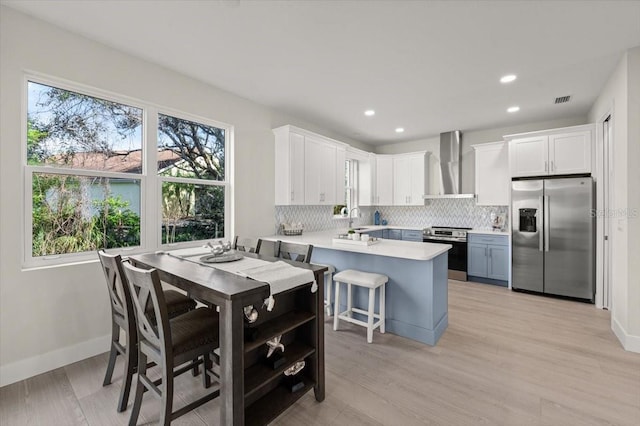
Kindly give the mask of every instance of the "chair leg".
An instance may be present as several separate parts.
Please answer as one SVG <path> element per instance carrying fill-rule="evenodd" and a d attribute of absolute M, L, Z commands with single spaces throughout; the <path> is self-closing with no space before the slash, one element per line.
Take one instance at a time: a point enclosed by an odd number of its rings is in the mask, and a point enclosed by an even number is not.
<path fill-rule="evenodd" d="M 329 317 L 332 315 L 332 282 L 333 284 L 332 277 L 332 273 L 328 272 L 324 274 L 326 278 L 325 280 L 327 283 L 327 291 L 326 295 L 327 305 L 326 310 Z"/>
<path fill-rule="evenodd" d="M 136 368 L 137 356 L 137 344 L 127 337 L 127 342 L 125 364 L 124 370 L 125 374 L 123 381 L 117 411 L 122 412 L 126 410 L 128 403 L 129 396 L 134 373 Z"/>
<path fill-rule="evenodd" d="M 162 380 L 164 387 L 161 397 L 161 410 L 159 423 L 160 425 L 169 426 L 171 422 L 173 395 L 173 367 L 165 362 L 162 374 Z"/>
<path fill-rule="evenodd" d="M 119 341 L 120 327 L 114 322 L 112 322 L 112 333 L 111 346 L 108 364 L 105 376 L 103 382 L 103 386 L 110 385 L 117 357 L 119 353 L 114 343 Z"/>
<path fill-rule="evenodd" d="M 195 364 L 192 370 L 192 376 L 195 377 L 199 374 L 199 364 L 197 364 L 198 358 L 197 358 L 192 361 L 195 363 Z M 206 374 L 206 371 L 205 372 Z"/>
<path fill-rule="evenodd" d="M 367 330 L 367 342 L 372 344 L 373 334 L 374 315 L 375 293 L 375 288 L 370 288 L 369 291 L 368 317 Z"/>
<path fill-rule="evenodd" d="M 207 353 L 208 354 L 203 355 L 203 384 L 206 389 L 208 389 L 211 385 L 211 378 L 208 372 L 208 371 L 212 369 L 212 365 L 211 354 Z"/>
<path fill-rule="evenodd" d="M 335 284 L 335 304 L 334 319 L 333 330 L 337 332 L 340 310 L 340 282 L 336 281 Z"/>
<path fill-rule="evenodd" d="M 129 426 L 136 426 L 139 415 L 145 387 L 143 383 L 140 379 L 141 375 L 146 375 L 147 365 L 147 359 L 146 355 L 139 351 L 138 354 L 138 368 L 137 366 L 138 377 L 136 387 L 136 391 L 133 405 L 129 422 Z"/>
<path fill-rule="evenodd" d="M 385 311 L 386 304 L 385 295 L 385 289 L 386 285 L 384 283 L 380 288 L 380 306 L 379 310 L 380 316 L 380 331 L 383 335 L 385 332 L 385 320 L 386 316 Z"/>

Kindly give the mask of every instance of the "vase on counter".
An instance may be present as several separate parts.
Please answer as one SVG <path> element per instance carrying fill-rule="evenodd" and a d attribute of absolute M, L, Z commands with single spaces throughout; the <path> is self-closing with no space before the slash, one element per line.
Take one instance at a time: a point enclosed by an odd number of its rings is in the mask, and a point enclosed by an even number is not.
<path fill-rule="evenodd" d="M 374 214 L 374 225 L 380 225 L 380 212 L 376 210 Z"/>

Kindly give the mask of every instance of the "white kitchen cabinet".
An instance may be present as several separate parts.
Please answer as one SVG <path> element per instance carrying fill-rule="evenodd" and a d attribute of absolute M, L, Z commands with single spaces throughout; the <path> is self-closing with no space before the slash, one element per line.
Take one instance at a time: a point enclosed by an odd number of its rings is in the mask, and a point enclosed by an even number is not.
<path fill-rule="evenodd" d="M 512 140 L 509 146 L 511 175 L 512 177 L 529 176 L 539 176 L 548 174 L 548 136 L 536 136 L 525 138 Z"/>
<path fill-rule="evenodd" d="M 549 135 L 549 168 L 550 174 L 564 174 L 587 173 L 591 172 L 592 131 L 584 131 L 572 132 Z"/>
<path fill-rule="evenodd" d="M 383 155 L 376 155 L 376 169 L 375 173 L 376 177 L 374 204 L 377 205 L 393 205 L 394 174 L 393 173 L 393 156 Z"/>
<path fill-rule="evenodd" d="M 305 152 L 305 137 L 301 134 L 289 131 L 288 126 L 273 129 L 275 136 L 275 205 L 300 205 L 304 204 Z"/>
<path fill-rule="evenodd" d="M 335 204 L 336 198 L 337 156 L 337 147 L 318 138 L 307 136 L 305 139 L 304 174 L 304 204 L 309 205 L 320 205 Z"/>
<path fill-rule="evenodd" d="M 344 193 L 344 169 L 345 155 L 347 144 L 293 126 L 288 125 L 273 129 L 275 137 L 275 205 L 334 205 L 338 200 L 342 200 Z"/>
<path fill-rule="evenodd" d="M 509 140 L 509 158 L 511 177 L 518 177 L 591 173 L 591 159 L 594 125 L 584 125 L 518 135 L 511 135 L 504 138 Z"/>
<path fill-rule="evenodd" d="M 376 174 L 375 176 L 376 164 L 376 155 L 372 153 L 368 153 L 362 158 L 358 158 L 358 206 L 371 206 L 375 205 L 375 193 L 374 191 Z"/>
<path fill-rule="evenodd" d="M 341 146 L 336 146 L 336 159 L 335 178 L 334 180 L 335 184 L 335 188 L 333 204 L 343 204 L 346 199 L 345 197 L 346 183 L 345 177 L 346 171 L 345 167 L 346 163 L 346 148 Z"/>
<path fill-rule="evenodd" d="M 477 205 L 488 206 L 504 206 L 509 205 L 509 200 L 510 182 L 509 169 L 508 146 L 506 142 L 495 142 L 485 144 L 473 145 L 475 153 L 475 190 Z"/>
<path fill-rule="evenodd" d="M 396 155 L 393 157 L 393 197 L 394 205 L 424 205 L 424 201 L 423 197 L 425 193 L 426 183 L 425 179 L 426 173 L 426 152 Z"/>

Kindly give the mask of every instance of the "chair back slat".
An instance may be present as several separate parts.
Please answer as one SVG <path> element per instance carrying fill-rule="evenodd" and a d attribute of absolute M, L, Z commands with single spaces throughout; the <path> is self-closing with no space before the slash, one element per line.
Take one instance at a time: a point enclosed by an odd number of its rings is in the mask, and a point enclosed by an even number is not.
<path fill-rule="evenodd" d="M 241 251 L 252 253 L 259 253 L 260 248 L 262 241 L 261 239 L 255 239 L 236 236 L 234 240 L 233 248 L 236 250 Z"/>
<path fill-rule="evenodd" d="M 110 255 L 101 250 L 98 253 L 107 284 L 111 303 L 112 316 L 122 318 L 126 324 L 129 320 L 133 321 L 133 307 L 131 302 L 131 298 L 129 294 L 129 289 L 124 283 L 124 274 L 122 268 L 122 260 L 120 255 Z"/>
<path fill-rule="evenodd" d="M 312 245 L 293 243 L 278 241 L 277 246 L 277 253 L 276 257 L 306 263 L 310 263 L 313 247 Z"/>
<path fill-rule="evenodd" d="M 170 359 L 172 355 L 166 350 L 171 348 L 171 337 L 169 332 L 169 321 L 168 312 L 158 273 L 155 269 L 147 270 L 141 269 L 128 264 L 123 264 L 124 271 L 128 282 L 130 292 L 133 296 L 133 302 L 136 318 L 140 343 L 146 343 L 157 351 Z M 146 309 L 150 302 L 154 312 L 155 322 L 150 316 L 150 310 Z"/>

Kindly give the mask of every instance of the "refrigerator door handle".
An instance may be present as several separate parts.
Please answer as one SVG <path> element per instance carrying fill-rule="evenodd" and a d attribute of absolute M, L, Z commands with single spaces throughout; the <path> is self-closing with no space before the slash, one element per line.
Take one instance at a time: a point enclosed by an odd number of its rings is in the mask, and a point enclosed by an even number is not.
<path fill-rule="evenodd" d="M 544 251 L 548 252 L 549 250 L 549 238 L 550 240 L 549 231 L 549 225 L 550 221 L 549 216 L 549 196 L 544 196 L 544 235 L 545 247 Z"/>
<path fill-rule="evenodd" d="M 541 253 L 544 249 L 543 247 L 544 245 L 544 235 L 542 223 L 544 219 L 543 215 L 538 214 L 538 224 L 537 224 L 539 236 L 539 250 Z M 543 210 L 544 202 L 544 198 L 543 196 L 539 196 L 539 208 L 538 212 Z"/>

